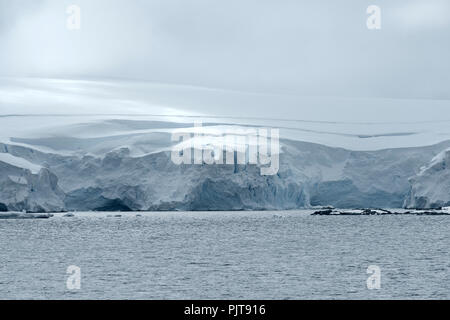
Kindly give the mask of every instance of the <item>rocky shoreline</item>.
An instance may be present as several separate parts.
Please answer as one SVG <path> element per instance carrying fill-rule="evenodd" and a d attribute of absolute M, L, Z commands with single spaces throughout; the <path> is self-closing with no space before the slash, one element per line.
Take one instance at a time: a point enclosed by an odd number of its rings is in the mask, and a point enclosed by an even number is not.
<path fill-rule="evenodd" d="M 15 212 L 0 212 L 0 220 L 5 219 L 47 219 L 53 217 L 53 214 L 45 213 L 35 213 Z"/>
<path fill-rule="evenodd" d="M 318 216 L 357 216 L 382 215 L 424 215 L 431 216 L 446 215 L 450 215 L 450 207 L 444 207 L 446 208 L 430 209 L 425 210 L 417 209 L 413 209 L 402 211 L 391 211 L 384 209 L 353 209 L 349 210 L 333 209 L 329 208 L 316 211 L 311 215 Z"/>

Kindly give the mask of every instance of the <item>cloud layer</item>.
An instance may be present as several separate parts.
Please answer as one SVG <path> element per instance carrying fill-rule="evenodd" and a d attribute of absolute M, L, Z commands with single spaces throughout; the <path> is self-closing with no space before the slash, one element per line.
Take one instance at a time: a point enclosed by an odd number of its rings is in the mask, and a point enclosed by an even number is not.
<path fill-rule="evenodd" d="M 450 2 L 443 0 L 415 1 L 390 0 L 367 1 L 353 0 L 338 1 L 248 0 L 188 0 L 0 0 L 0 75 L 77 78 L 125 78 L 249 91 L 320 96 L 450 99 L 450 41 Z M 366 8 L 372 4 L 378 4 L 382 11 L 382 29 L 377 31 L 366 29 Z M 69 31 L 66 27 L 66 6 L 77 3 L 81 8 L 81 31 Z"/>

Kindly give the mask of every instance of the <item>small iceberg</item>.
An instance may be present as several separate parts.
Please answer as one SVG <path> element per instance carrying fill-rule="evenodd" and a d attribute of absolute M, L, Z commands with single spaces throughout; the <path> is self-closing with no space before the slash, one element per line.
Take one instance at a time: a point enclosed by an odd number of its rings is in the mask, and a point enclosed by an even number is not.
<path fill-rule="evenodd" d="M 64 217 L 74 217 L 76 216 L 72 213 L 68 213 L 64 215 L 62 216 Z"/>
<path fill-rule="evenodd" d="M 53 214 L 41 213 L 36 213 L 16 212 L 0 212 L 0 219 L 47 219 L 53 217 Z"/>

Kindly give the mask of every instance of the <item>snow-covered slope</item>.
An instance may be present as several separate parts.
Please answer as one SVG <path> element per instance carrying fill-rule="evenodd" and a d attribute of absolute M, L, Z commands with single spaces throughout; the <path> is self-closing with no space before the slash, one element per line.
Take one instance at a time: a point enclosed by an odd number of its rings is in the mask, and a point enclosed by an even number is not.
<path fill-rule="evenodd" d="M 125 134 L 144 129 L 156 129 L 148 125 L 149 121 L 192 124 L 196 119 L 208 123 L 237 124 L 280 128 L 281 138 L 296 140 L 355 150 L 375 150 L 393 148 L 425 146 L 435 144 L 450 139 L 450 100 L 417 100 L 298 96 L 229 91 L 217 89 L 133 81 L 41 79 L 31 78 L 0 78 L 0 139 L 4 141 L 11 137 L 29 138 L 67 135 L 71 137 L 86 138 L 90 136 Z M 104 120 L 135 120 L 127 124 L 117 122 L 105 124 Z M 34 117 L 2 117 L 2 115 L 25 115 L 34 115 Z M 138 124 L 140 120 L 148 124 L 145 128 Z"/>
<path fill-rule="evenodd" d="M 416 208 L 433 208 L 450 206 L 450 149 L 447 149 L 436 156 L 428 165 L 423 167 L 419 173 L 414 177 L 410 179 L 411 185 L 411 191 L 405 203 L 405 207 Z"/>
<path fill-rule="evenodd" d="M 22 158 L 16 157 L 8 153 L 0 153 L 0 162 L 2 162 L 18 168 L 22 168 L 31 171 L 31 173 L 36 174 L 40 171 L 42 167 L 38 165 L 32 163 Z"/>
<path fill-rule="evenodd" d="M 408 206 L 428 206 L 446 202 L 448 198 L 448 176 L 445 170 L 438 171 L 445 158 L 436 158 L 427 169 L 419 170 L 443 150 L 450 148 L 449 101 L 419 101 L 297 97 L 235 92 L 203 88 L 119 81 L 91 81 L 36 79 L 0 79 L 0 209 L 39 211 L 82 210 L 203 210 L 286 209 L 324 205 L 339 207 L 401 207 L 407 197 Z M 176 165 L 170 160 L 171 136 L 175 130 L 190 130 L 194 121 L 201 121 L 208 130 L 219 131 L 229 128 L 242 129 L 262 126 L 280 129 L 281 142 L 280 169 L 276 176 L 262 176 L 256 165 Z M 408 180 L 415 175 L 412 190 Z"/>
<path fill-rule="evenodd" d="M 289 209 L 323 205 L 332 205 L 336 207 L 400 207 L 409 191 L 408 178 L 418 173 L 422 165 L 428 162 L 443 149 L 450 147 L 450 141 L 428 147 L 390 149 L 375 151 L 353 151 L 286 139 L 281 141 L 280 170 L 276 176 L 262 176 L 257 165 L 175 165 L 170 158 L 170 134 L 157 132 L 137 135 L 142 154 L 133 154 L 132 148 L 136 145 L 117 147 L 119 142 L 112 143 L 106 151 L 103 138 L 81 145 L 98 151 L 97 155 L 75 150 L 67 154 L 43 152 L 29 147 L 31 143 L 43 143 L 42 139 L 25 141 L 28 145 L 0 144 L 0 151 L 43 167 L 59 178 L 57 187 L 55 178 L 52 184 L 38 184 L 40 201 L 47 203 L 55 203 L 55 196 L 65 202 L 53 210 L 235 210 L 266 209 Z M 18 181 L 6 179 L 2 187 L 8 189 L 17 188 Z M 159 142 L 153 152 L 143 154 L 141 150 L 150 150 L 155 140 Z M 8 168 L 0 167 L 1 176 L 10 176 Z M 15 202 L 8 198 L 8 209 Z M 61 187 L 64 197 L 57 191 Z M 118 141 L 122 141 L 123 137 L 117 136 Z"/>

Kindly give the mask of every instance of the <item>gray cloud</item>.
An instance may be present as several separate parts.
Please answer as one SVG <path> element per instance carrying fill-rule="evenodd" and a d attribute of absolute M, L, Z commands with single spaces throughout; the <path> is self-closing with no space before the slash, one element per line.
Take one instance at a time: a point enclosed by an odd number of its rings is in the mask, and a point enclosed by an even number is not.
<path fill-rule="evenodd" d="M 143 79 L 152 81 L 185 84 L 250 91 L 326 96 L 352 96 L 406 98 L 450 99 L 450 42 L 450 2 L 443 0 L 415 1 L 393 0 L 300 1 L 252 0 L 70 0 L 0 0 L 0 74 L 18 76 L 61 77 L 105 77 Z M 80 31 L 70 32 L 65 28 L 66 6 L 73 3 L 80 5 L 82 12 L 82 27 Z M 378 4 L 382 10 L 382 30 L 372 32 L 366 28 L 366 7 L 371 4 Z"/>

